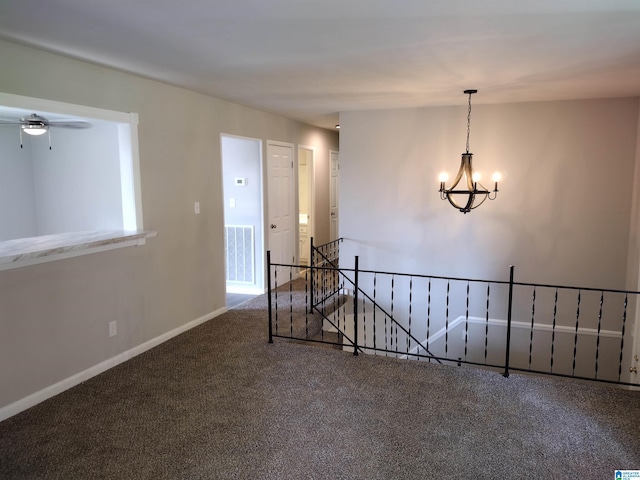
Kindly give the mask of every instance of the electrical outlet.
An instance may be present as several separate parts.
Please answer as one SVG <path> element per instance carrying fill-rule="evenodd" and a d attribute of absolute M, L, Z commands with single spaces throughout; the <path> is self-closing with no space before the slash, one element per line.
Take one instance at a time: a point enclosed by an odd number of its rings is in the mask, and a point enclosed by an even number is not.
<path fill-rule="evenodd" d="M 200 214 L 200 202 L 195 202 L 194 205 L 194 213 L 196 214 Z"/>
<path fill-rule="evenodd" d="M 112 321 L 108 323 L 109 329 L 109 337 L 112 337 L 117 335 L 117 323 L 116 321 Z"/>

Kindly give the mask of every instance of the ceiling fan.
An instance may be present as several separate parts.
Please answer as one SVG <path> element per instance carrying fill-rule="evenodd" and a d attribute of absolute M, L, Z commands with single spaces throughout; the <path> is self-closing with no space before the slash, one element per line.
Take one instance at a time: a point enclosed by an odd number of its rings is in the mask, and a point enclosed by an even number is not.
<path fill-rule="evenodd" d="M 20 140 L 21 148 L 23 147 L 22 136 L 23 132 L 29 135 L 38 136 L 48 132 L 49 136 L 49 149 L 51 149 L 51 145 L 50 128 L 54 127 L 57 128 L 84 129 L 92 127 L 90 122 L 79 120 L 51 120 L 34 113 L 26 117 L 21 118 L 18 120 L 4 119 L 0 119 L 0 125 L 15 126 L 20 126 Z"/>

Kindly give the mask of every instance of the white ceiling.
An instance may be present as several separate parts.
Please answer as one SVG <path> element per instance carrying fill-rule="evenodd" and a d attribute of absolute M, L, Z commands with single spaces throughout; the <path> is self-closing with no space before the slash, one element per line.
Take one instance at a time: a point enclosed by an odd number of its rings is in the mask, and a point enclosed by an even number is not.
<path fill-rule="evenodd" d="M 640 0 L 180 0 L 4 0 L 0 2 L 0 37 L 127 71 L 331 129 L 341 111 L 403 107 L 466 104 L 463 89 L 478 88 L 473 104 L 609 97 L 640 96 Z"/>

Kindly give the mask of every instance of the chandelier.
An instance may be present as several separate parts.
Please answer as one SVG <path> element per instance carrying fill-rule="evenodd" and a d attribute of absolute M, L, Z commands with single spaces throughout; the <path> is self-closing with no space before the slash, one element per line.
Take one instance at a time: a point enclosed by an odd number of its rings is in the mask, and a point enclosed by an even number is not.
<path fill-rule="evenodd" d="M 473 154 L 469 152 L 470 121 L 471 115 L 471 95 L 478 92 L 474 88 L 463 92 L 469 96 L 468 104 L 467 127 L 466 152 L 462 154 L 461 164 L 456 176 L 451 187 L 446 189 L 445 184 L 448 179 L 448 175 L 445 171 L 439 175 L 440 187 L 439 192 L 442 200 L 448 200 L 453 207 L 465 214 L 478 207 L 488 199 L 493 200 L 497 197 L 498 189 L 498 183 L 501 179 L 501 174 L 497 172 L 493 174 L 494 190 L 490 191 L 480 183 L 481 177 L 479 173 L 473 171 L 472 162 Z"/>

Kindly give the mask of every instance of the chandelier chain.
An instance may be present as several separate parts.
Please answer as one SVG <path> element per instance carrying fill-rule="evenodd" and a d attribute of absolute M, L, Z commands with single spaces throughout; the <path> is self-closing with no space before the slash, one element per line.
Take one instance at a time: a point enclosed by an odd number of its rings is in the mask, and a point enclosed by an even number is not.
<path fill-rule="evenodd" d="M 466 151 L 467 155 L 469 152 L 469 147 L 470 127 L 471 107 L 471 93 L 469 93 L 468 106 L 467 128 Z"/>

